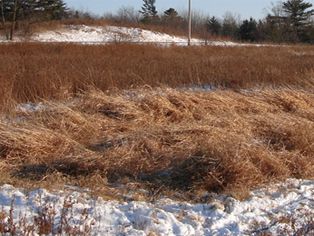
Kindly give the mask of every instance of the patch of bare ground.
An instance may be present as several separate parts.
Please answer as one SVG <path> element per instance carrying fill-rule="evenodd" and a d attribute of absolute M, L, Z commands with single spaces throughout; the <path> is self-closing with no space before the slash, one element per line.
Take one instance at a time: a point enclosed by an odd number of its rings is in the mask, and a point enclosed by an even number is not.
<path fill-rule="evenodd" d="M 0 158 L 1 182 L 22 186 L 60 186 L 70 184 L 87 187 L 110 198 L 116 198 L 123 191 L 133 191 L 139 199 L 153 199 L 162 194 L 179 199 L 201 201 L 205 191 L 229 193 L 238 198 L 245 197 L 249 190 L 268 183 L 283 180 L 289 177 L 300 178 L 314 178 L 314 96 L 311 92 L 300 89 L 266 89 L 262 91 L 241 91 L 220 90 L 209 92 L 190 92 L 171 89 L 143 89 L 120 91 L 107 93 L 92 89 L 74 99 L 63 102 L 47 102 L 42 104 L 42 108 L 31 112 L 15 110 L 0 121 Z M 149 190 L 139 192 L 139 188 Z M 122 184 L 127 187 L 119 189 Z"/>

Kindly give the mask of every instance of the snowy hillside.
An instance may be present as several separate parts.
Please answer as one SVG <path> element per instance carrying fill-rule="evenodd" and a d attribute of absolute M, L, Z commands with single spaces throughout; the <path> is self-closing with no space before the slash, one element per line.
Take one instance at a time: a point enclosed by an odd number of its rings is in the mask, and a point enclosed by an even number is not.
<path fill-rule="evenodd" d="M 103 27 L 79 25 L 77 26 L 67 26 L 60 30 L 43 32 L 33 36 L 32 40 L 36 41 L 45 42 L 62 42 L 85 43 L 89 43 L 93 44 L 113 42 L 122 42 L 145 43 L 149 43 L 174 44 L 183 45 L 187 44 L 187 38 L 182 37 L 178 37 L 167 34 L 145 30 L 138 28 L 132 28 L 111 26 Z M 231 42 L 222 42 L 216 41 L 214 42 L 210 42 L 210 44 L 217 45 L 235 45 Z M 192 39 L 192 44 L 197 45 L 204 44 L 205 42 L 201 40 L 197 39 Z"/>
<path fill-rule="evenodd" d="M 39 33 L 31 38 L 36 41 L 47 42 L 64 42 L 87 43 L 95 43 L 118 42 L 142 42 L 149 43 L 153 42 L 174 43 L 172 42 L 181 43 L 185 43 L 186 39 L 176 37 L 165 34 L 159 33 L 154 32 L 137 28 L 116 27 L 114 26 L 101 27 L 80 25 L 78 26 L 67 26 L 59 30 L 54 31 L 50 31 Z M 194 42 L 198 42 L 198 40 L 193 40 Z"/>
<path fill-rule="evenodd" d="M 163 33 L 155 32 L 138 28 L 133 28 L 110 26 L 101 27 L 99 26 L 73 25 L 69 25 L 55 30 L 47 31 L 36 33 L 28 40 L 38 42 L 63 42 L 72 43 L 95 44 L 99 44 L 119 42 L 145 43 L 170 44 L 182 45 L 187 45 L 187 38 L 183 37 L 178 37 Z M 228 41 L 208 41 L 207 44 L 217 46 L 236 46 L 242 44 L 238 44 Z M 192 45 L 205 45 L 204 40 L 192 39 Z M 14 41 L 24 41 L 25 39 L 16 37 Z M 3 43 L 5 41 L 2 39 Z"/>
<path fill-rule="evenodd" d="M 60 226 L 60 219 L 75 232 L 88 232 L 94 235 L 166 235 L 248 235 L 281 235 L 284 231 L 286 236 L 295 233 L 299 235 L 313 235 L 314 231 L 313 221 L 314 207 L 314 181 L 305 181 L 290 179 L 285 183 L 276 185 L 270 188 L 255 191 L 251 193 L 251 198 L 242 202 L 226 196 L 208 195 L 209 204 L 193 204 L 182 202 L 177 202 L 167 199 L 162 199 L 154 203 L 140 202 L 128 202 L 106 201 L 89 197 L 86 191 L 69 191 L 50 193 L 45 190 L 39 190 L 31 192 L 26 192 L 8 185 L 0 186 L 0 203 L 2 207 L 2 215 L 7 214 L 7 219 L 2 220 L 2 227 L 10 227 L 10 209 L 13 209 L 13 225 L 24 219 L 24 224 L 16 229 L 23 231 L 28 224 L 32 224 L 33 219 L 39 216 L 46 221 L 52 216 L 53 227 L 56 231 Z M 12 198 L 14 207 L 11 207 Z M 9 222 L 7 226 L 3 222 Z"/>

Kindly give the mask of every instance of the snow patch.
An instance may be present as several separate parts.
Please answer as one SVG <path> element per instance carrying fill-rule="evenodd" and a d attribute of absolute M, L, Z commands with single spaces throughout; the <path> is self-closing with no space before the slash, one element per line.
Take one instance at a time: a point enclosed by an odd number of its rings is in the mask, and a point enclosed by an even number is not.
<path fill-rule="evenodd" d="M 162 33 L 154 32 L 148 30 L 144 30 L 139 28 L 133 28 L 110 26 L 103 27 L 95 26 L 91 26 L 79 25 L 77 26 L 67 26 L 60 30 L 51 31 L 43 32 L 33 36 L 32 39 L 33 41 L 46 42 L 63 42 L 80 43 L 93 44 L 108 43 L 121 42 L 144 43 L 166 43 L 185 44 L 187 43 L 187 39 L 181 37 L 177 37 Z M 192 43 L 200 43 L 201 41 L 193 38 Z"/>
<path fill-rule="evenodd" d="M 160 45 L 173 45 L 186 46 L 188 41 L 186 37 L 180 37 L 167 34 L 138 28 L 110 26 L 97 26 L 75 25 L 66 25 L 59 29 L 37 33 L 32 36 L 28 39 L 21 37 L 15 37 L 14 42 L 22 42 L 65 43 L 72 43 L 93 45 L 113 43 L 120 43 L 122 42 L 143 44 L 148 43 Z M 195 46 L 205 45 L 212 46 L 225 46 L 229 47 L 242 46 L 253 46 L 257 47 L 266 46 L 274 46 L 276 45 L 238 43 L 227 41 L 210 40 L 206 41 L 199 39 L 193 38 L 190 43 Z M 0 43 L 12 43 L 2 38 L 0 38 Z"/>
<path fill-rule="evenodd" d="M 58 43 L 68 43 L 91 44 L 101 44 L 125 42 L 142 44 L 147 43 L 163 45 L 175 45 L 186 46 L 188 41 L 186 37 L 179 37 L 163 33 L 137 28 L 110 26 L 97 26 L 75 25 L 67 25 L 59 29 L 37 33 L 32 36 L 28 39 L 25 39 L 21 37 L 16 37 L 14 42 L 43 42 L 47 43 L 51 42 Z M 220 46 L 248 46 L 252 44 L 242 44 L 229 41 L 206 41 L 193 38 L 190 43 L 195 46 L 201 45 Z M 5 43 L 10 43 L 10 42 L 0 38 L 0 42 Z M 260 45 L 254 44 L 254 46 L 262 46 Z"/>
<path fill-rule="evenodd" d="M 29 113 L 41 111 L 45 109 L 47 107 L 42 103 L 25 103 L 17 105 L 16 110 L 16 111 L 25 113 Z"/>
<path fill-rule="evenodd" d="M 251 198 L 242 202 L 227 196 L 213 195 L 211 203 L 207 204 L 195 204 L 174 201 L 169 199 L 162 199 L 154 203 L 106 201 L 100 198 L 92 198 L 87 192 L 74 189 L 52 193 L 42 189 L 30 192 L 7 185 L 0 186 L 0 204 L 3 212 L 9 212 L 14 198 L 14 208 L 13 217 L 15 223 L 22 215 L 28 223 L 44 208 L 53 211 L 56 217 L 55 228 L 60 224 L 60 220 L 65 203 L 70 204 L 72 217 L 68 224 L 82 229 L 87 225 L 91 225 L 91 235 L 147 235 L 152 232 L 161 235 L 252 235 L 260 233 L 270 233 L 274 235 L 279 235 L 283 232 L 289 234 L 298 230 L 308 224 L 307 233 L 314 233 L 313 229 L 308 222 L 314 214 L 314 181 L 290 179 L 284 183 L 251 192 Z M 81 217 L 87 212 L 88 216 Z"/>

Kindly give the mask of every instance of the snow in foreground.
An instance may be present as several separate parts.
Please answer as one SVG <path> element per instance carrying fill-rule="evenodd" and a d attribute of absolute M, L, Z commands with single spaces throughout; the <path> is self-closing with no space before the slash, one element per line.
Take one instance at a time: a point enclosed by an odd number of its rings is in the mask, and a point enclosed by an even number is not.
<path fill-rule="evenodd" d="M 140 202 L 127 202 L 107 201 L 90 197 L 86 192 L 68 191 L 52 193 L 42 189 L 30 192 L 7 185 L 0 187 L 0 201 L 3 212 L 9 212 L 14 198 L 14 223 L 23 217 L 28 222 L 32 221 L 36 215 L 40 214 L 44 210 L 55 215 L 55 229 L 67 213 L 72 215 L 67 221 L 68 225 L 76 226 L 83 231 L 91 227 L 91 235 L 213 235 L 249 235 L 268 232 L 277 235 L 282 234 L 289 235 L 303 227 L 301 235 L 314 233 L 313 222 L 309 224 L 311 218 L 314 214 L 314 181 L 290 179 L 285 183 L 252 192 L 250 199 L 241 202 L 227 196 L 214 196 L 212 203 L 208 204 L 191 204 L 183 202 L 177 202 L 167 199 L 163 199 L 154 203 Z M 22 230 L 23 225 L 16 228 Z"/>

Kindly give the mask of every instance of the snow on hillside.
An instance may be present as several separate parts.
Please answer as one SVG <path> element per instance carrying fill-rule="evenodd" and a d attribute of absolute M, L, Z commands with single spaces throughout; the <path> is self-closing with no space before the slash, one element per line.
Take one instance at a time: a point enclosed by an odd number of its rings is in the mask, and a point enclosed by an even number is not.
<path fill-rule="evenodd" d="M 16 36 L 13 42 L 40 42 L 47 43 L 51 42 L 60 43 L 94 44 L 103 44 L 121 42 L 137 43 L 139 44 L 150 43 L 162 45 L 172 45 L 187 46 L 187 37 L 180 37 L 167 34 L 138 28 L 134 28 L 111 26 L 97 26 L 75 25 L 67 25 L 55 30 L 45 31 L 36 33 L 28 39 Z M 274 46 L 272 45 L 253 44 L 241 43 L 237 43 L 229 41 L 217 41 L 209 40 L 205 42 L 204 40 L 192 38 L 191 44 L 195 46 L 205 45 L 214 46 L 254 46 L 258 47 L 263 46 Z M 11 41 L 6 40 L 0 36 L 0 43 L 10 43 Z"/>
<path fill-rule="evenodd" d="M 31 37 L 31 41 L 46 42 L 65 42 L 74 43 L 97 44 L 116 42 L 148 43 L 168 44 L 185 45 L 187 44 L 187 38 L 182 37 L 178 37 L 163 33 L 155 32 L 138 28 L 133 28 L 110 26 L 103 27 L 97 26 L 73 25 L 69 25 L 57 30 L 38 33 Z M 211 41 L 207 44 L 218 46 L 235 46 L 239 44 L 227 41 Z M 206 44 L 203 40 L 196 39 L 192 39 L 192 44 L 197 45 Z"/>
<path fill-rule="evenodd" d="M 27 222 L 19 226 L 16 230 L 22 230 L 40 213 L 48 219 L 45 213 L 49 212 L 55 216 L 54 225 L 55 230 L 60 226 L 60 218 L 67 222 L 67 224 L 83 231 L 90 230 L 92 235 L 195 235 L 254 235 L 265 233 L 269 233 L 273 235 L 292 235 L 293 231 L 299 235 L 313 235 L 314 231 L 313 221 L 314 209 L 314 181 L 291 179 L 284 183 L 252 192 L 250 199 L 241 202 L 227 196 L 207 195 L 213 199 L 209 204 L 193 204 L 163 199 L 153 203 L 141 202 L 128 202 L 106 201 L 89 197 L 86 191 L 74 189 L 52 193 L 42 189 L 30 192 L 7 185 L 0 186 L 0 203 L 2 207 L 2 213 L 7 212 L 7 218 L 0 222 L 9 222 L 9 215 L 13 198 L 14 199 L 13 216 L 15 224 L 22 217 Z"/>

